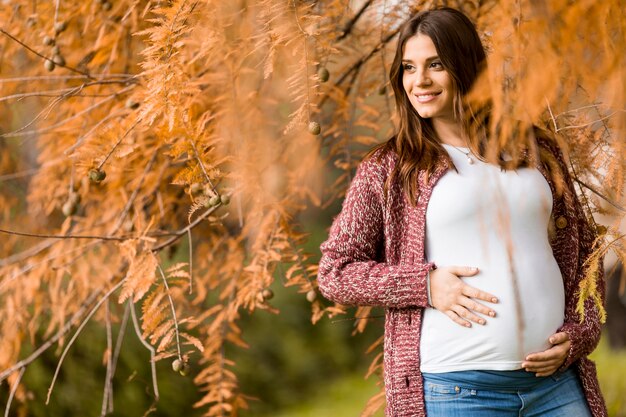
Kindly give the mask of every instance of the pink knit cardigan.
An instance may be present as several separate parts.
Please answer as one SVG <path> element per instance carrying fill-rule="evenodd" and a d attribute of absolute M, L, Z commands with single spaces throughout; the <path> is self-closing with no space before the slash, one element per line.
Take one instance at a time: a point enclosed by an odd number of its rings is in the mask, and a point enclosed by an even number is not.
<path fill-rule="evenodd" d="M 397 160 L 397 156 L 389 152 L 385 154 L 380 150 L 369 159 L 362 161 L 349 188 L 340 213 L 333 222 L 328 238 L 321 246 L 322 257 L 319 264 L 318 281 L 321 293 L 331 301 L 346 305 L 368 305 L 385 307 L 384 374 L 387 405 L 386 417 L 423 417 L 425 413 L 422 377 L 420 371 L 420 334 L 423 308 L 428 308 L 426 281 L 427 272 L 435 266 L 430 262 L 426 262 L 424 248 L 426 208 L 434 186 L 450 167 L 441 157 L 427 183 L 420 174 L 418 206 L 411 206 L 397 181 L 390 185 L 388 195 L 384 198 L 383 187 Z M 537 163 L 536 166 L 549 183 L 553 196 L 551 223 L 556 226 L 550 237 L 550 243 L 563 277 L 566 301 L 564 325 L 558 330 L 569 333 L 571 344 L 569 354 L 561 370 L 572 365 L 579 374 L 587 401 L 594 417 L 606 417 L 607 411 L 599 386 L 594 363 L 585 357 L 596 347 L 600 337 L 600 322 L 598 312 L 590 299 L 585 304 L 585 320 L 581 323 L 575 309 L 578 285 L 583 275 L 583 264 L 590 252 L 595 236 L 595 229 L 591 228 L 578 200 L 560 150 L 553 142 L 542 140 L 538 144 L 555 157 L 565 177 L 563 188 L 550 178 L 550 164 Z M 597 279 L 600 295 L 604 295 L 603 271 Z"/>

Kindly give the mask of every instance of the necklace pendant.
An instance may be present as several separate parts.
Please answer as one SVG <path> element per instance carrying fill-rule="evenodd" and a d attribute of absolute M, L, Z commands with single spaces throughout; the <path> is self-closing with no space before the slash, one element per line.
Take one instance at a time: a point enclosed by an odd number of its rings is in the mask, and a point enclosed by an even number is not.
<path fill-rule="evenodd" d="M 474 164 L 474 160 L 468 155 L 467 156 L 468 165 L 469 163 L 470 165 Z"/>

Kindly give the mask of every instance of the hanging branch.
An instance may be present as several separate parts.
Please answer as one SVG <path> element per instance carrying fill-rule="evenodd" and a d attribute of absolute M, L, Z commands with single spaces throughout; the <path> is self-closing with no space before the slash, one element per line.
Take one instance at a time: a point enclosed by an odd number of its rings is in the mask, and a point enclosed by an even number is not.
<path fill-rule="evenodd" d="M 152 377 L 154 395 L 157 402 L 159 398 L 159 393 L 157 379 L 155 357 L 155 349 L 142 337 L 139 323 L 137 317 L 134 305 L 129 297 L 128 304 L 130 307 L 131 316 L 133 324 L 134 329 L 138 338 L 143 345 L 149 350 L 150 354 L 150 361 Z"/>
<path fill-rule="evenodd" d="M 96 304 L 93 308 L 88 314 L 81 324 L 77 329 L 74 335 L 70 340 L 64 350 L 58 362 L 53 378 L 49 387 L 47 396 L 45 404 L 48 405 L 56 379 L 57 379 L 62 363 L 70 348 L 79 335 L 82 330 L 89 321 L 93 315 L 104 302 L 108 300 L 109 296 L 118 289 L 120 288 L 125 281 L 125 279 L 122 279 L 103 296 Z"/>
<path fill-rule="evenodd" d="M 45 56 L 36 51 L 0 27 L 0 32 L 14 41 L 18 43 L 28 50 L 41 58 L 49 61 L 53 61 L 53 59 Z M 95 79 L 88 73 L 69 66 L 65 64 L 61 65 L 55 62 L 55 64 L 59 66 L 67 69 L 71 71 L 82 75 L 90 79 Z"/>
<path fill-rule="evenodd" d="M 361 7 L 354 17 L 349 21 L 346 24 L 342 30 L 342 33 L 336 38 L 336 42 L 340 41 L 347 37 L 351 32 L 353 28 L 363 14 L 366 10 L 373 2 L 373 0 L 367 0 Z"/>

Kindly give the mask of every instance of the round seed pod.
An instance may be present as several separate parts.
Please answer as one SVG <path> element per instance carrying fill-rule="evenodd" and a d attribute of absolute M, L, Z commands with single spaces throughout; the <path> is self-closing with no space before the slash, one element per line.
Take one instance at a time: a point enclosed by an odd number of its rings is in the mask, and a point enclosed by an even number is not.
<path fill-rule="evenodd" d="M 55 69 L 55 65 L 56 66 L 54 62 L 50 60 L 45 60 L 44 65 L 45 69 L 50 72 L 51 72 Z"/>
<path fill-rule="evenodd" d="M 209 198 L 209 204 L 211 207 L 216 206 L 220 203 L 220 197 L 217 195 L 215 195 Z"/>
<path fill-rule="evenodd" d="M 319 123 L 313 121 L 309 123 L 308 128 L 309 133 L 310 133 L 313 135 L 319 135 L 321 131 L 321 128 Z"/>
<path fill-rule="evenodd" d="M 181 369 L 179 371 L 180 375 L 185 376 L 187 375 L 190 369 L 190 367 L 188 363 L 183 361 Z"/>
<path fill-rule="evenodd" d="M 102 9 L 106 11 L 108 11 L 112 9 L 112 3 L 108 1 L 104 1 L 102 4 Z"/>
<path fill-rule="evenodd" d="M 230 202 L 230 197 L 228 195 L 222 194 L 220 197 L 220 202 L 224 205 L 228 205 Z"/>
<path fill-rule="evenodd" d="M 58 45 L 54 45 L 56 46 L 53 46 L 52 50 L 52 54 L 55 55 L 60 55 L 60 47 Z"/>
<path fill-rule="evenodd" d="M 64 58 L 62 55 L 58 54 L 53 56 L 53 62 L 57 65 L 61 66 L 65 66 L 66 63 Z"/>
<path fill-rule="evenodd" d="M 43 44 L 46 46 L 51 46 L 55 45 L 55 39 L 49 36 L 44 36 L 43 40 Z"/>
<path fill-rule="evenodd" d="M 67 217 L 68 217 L 76 213 L 77 209 L 77 204 L 73 203 L 73 202 L 68 200 L 63 204 L 62 209 L 62 213 Z"/>
<path fill-rule="evenodd" d="M 306 293 L 306 299 L 311 303 L 312 303 L 316 300 L 317 296 L 317 292 L 315 290 L 311 290 Z"/>
<path fill-rule="evenodd" d="M 68 197 L 68 201 L 73 203 L 74 204 L 79 204 L 81 199 L 80 194 L 79 194 L 76 192 L 73 191 L 69 193 Z"/>
<path fill-rule="evenodd" d="M 199 183 L 192 183 L 190 186 L 190 191 L 192 194 L 196 194 L 202 191 L 202 185 Z"/>
<path fill-rule="evenodd" d="M 136 109 L 138 108 L 140 104 L 132 99 L 130 97 L 126 102 L 125 104 L 126 108 L 132 109 Z"/>
<path fill-rule="evenodd" d="M 261 294 L 263 299 L 265 300 L 269 300 L 273 298 L 274 297 L 274 293 L 271 289 L 267 288 L 263 290 Z"/>
<path fill-rule="evenodd" d="M 321 67 L 320 69 L 319 67 L 318 74 L 317 72 L 318 77 L 322 83 L 327 82 L 329 79 L 329 72 L 325 67 Z"/>
<path fill-rule="evenodd" d="M 91 169 L 89 172 L 89 178 L 92 182 L 97 183 L 99 183 L 103 181 L 106 177 L 106 173 L 104 170 L 98 169 Z"/>
<path fill-rule="evenodd" d="M 130 219 L 126 219 L 123 224 L 123 229 L 127 232 L 131 232 L 134 228 L 134 224 L 132 220 Z"/>
<path fill-rule="evenodd" d="M 183 366 L 183 362 L 179 359 L 175 359 L 172 363 L 172 367 L 173 371 L 178 372 L 179 372 L 182 370 Z"/>
<path fill-rule="evenodd" d="M 55 22 L 54 28 L 55 32 L 57 35 L 61 33 L 67 29 L 67 24 L 65 21 L 61 21 L 56 23 Z"/>

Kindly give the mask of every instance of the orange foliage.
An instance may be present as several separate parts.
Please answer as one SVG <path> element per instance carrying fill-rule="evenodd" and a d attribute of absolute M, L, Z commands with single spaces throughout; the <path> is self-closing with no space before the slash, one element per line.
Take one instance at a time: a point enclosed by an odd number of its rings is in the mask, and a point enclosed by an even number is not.
<path fill-rule="evenodd" d="M 0 378 L 17 385 L 21 370 L 37 357 L 21 358 L 21 345 L 41 330 L 49 340 L 44 347 L 65 343 L 66 333 L 88 316 L 105 294 L 119 284 L 118 302 L 142 305 L 139 333 L 156 359 L 197 360 L 201 368 L 194 381 L 205 396 L 198 404 L 208 416 L 235 415 L 247 402 L 238 389 L 233 363 L 224 357 L 224 343 L 246 346 L 237 323 L 240 310 L 273 309 L 265 291 L 271 285 L 277 265 L 289 262 L 285 284 L 296 287 L 312 302 L 312 320 L 345 312 L 344 307 L 328 305 L 315 296 L 317 270 L 301 247 L 307 237 L 298 231 L 296 215 L 309 206 L 327 207 L 342 196 L 364 151 L 393 133 L 393 102 L 386 84 L 397 28 L 413 11 L 440 4 L 457 5 L 475 20 L 489 52 L 489 69 L 473 94 L 476 100 L 493 99 L 493 152 L 512 144 L 521 125 L 539 124 L 561 135 L 588 212 L 614 215 L 590 263 L 609 250 L 626 259 L 619 223 L 623 219 L 626 113 L 626 26 L 621 1 L 516 1 L 358 1 L 322 0 L 172 1 L 34 2 L 19 0 L 1 3 L 0 125 L 0 237 Z M 188 240 L 190 259 L 163 271 L 161 266 L 182 240 Z M 380 395 L 366 407 L 368 416 L 383 404 Z M 593 270 L 583 292 L 594 298 Z M 110 316 L 96 313 L 92 320 L 109 324 Z M 379 355 L 369 373 L 381 373 Z M 369 315 L 369 309 L 358 309 L 357 316 Z M 357 330 L 362 331 L 368 320 L 361 320 Z M 34 238 L 7 232 L 33 233 Z"/>

